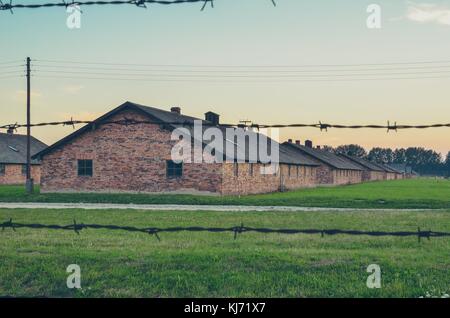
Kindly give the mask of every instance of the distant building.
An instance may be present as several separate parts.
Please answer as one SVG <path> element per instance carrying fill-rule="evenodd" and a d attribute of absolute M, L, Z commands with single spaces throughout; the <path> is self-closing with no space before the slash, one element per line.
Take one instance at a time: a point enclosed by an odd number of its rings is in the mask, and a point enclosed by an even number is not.
<path fill-rule="evenodd" d="M 290 147 L 300 153 L 305 155 L 319 164 L 317 171 L 317 184 L 326 185 L 353 184 L 362 182 L 362 177 L 364 169 L 362 166 L 344 157 L 339 156 L 331 152 L 323 150 L 319 148 L 313 148 L 312 141 L 306 139 L 305 145 L 301 145 L 300 141 L 292 142 L 292 141 L 282 144 Z"/>
<path fill-rule="evenodd" d="M 382 168 L 381 167 L 374 164 L 367 160 L 357 157 L 346 155 L 340 155 L 358 164 L 363 167 L 362 180 L 363 182 L 368 181 L 374 181 L 383 180 L 385 179 L 386 171 Z"/>
<path fill-rule="evenodd" d="M 384 176 L 384 180 L 391 180 L 402 179 L 404 178 L 402 172 L 388 166 L 388 165 L 376 163 L 373 162 L 371 163 L 379 167 L 384 170 L 385 174 Z"/>
<path fill-rule="evenodd" d="M 419 175 L 417 172 L 412 169 L 412 167 L 404 163 L 402 164 L 398 164 L 392 163 L 387 165 L 389 166 L 389 167 L 396 170 L 400 172 L 404 175 L 404 178 L 411 178 L 415 177 Z"/>
<path fill-rule="evenodd" d="M 9 129 L 7 133 L 0 133 L 0 184 L 22 184 L 26 182 L 27 144 L 27 136 L 25 135 L 14 134 L 13 130 Z M 40 183 L 40 162 L 37 160 L 31 160 L 31 174 L 35 183 Z M 31 153 L 32 155 L 46 148 L 47 145 L 33 137 L 31 137 Z"/>

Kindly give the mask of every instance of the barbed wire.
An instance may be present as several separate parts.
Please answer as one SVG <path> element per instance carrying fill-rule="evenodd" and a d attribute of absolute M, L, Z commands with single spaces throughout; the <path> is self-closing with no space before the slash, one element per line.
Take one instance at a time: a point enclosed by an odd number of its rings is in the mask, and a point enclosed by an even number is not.
<path fill-rule="evenodd" d="M 234 233 L 234 239 L 237 239 L 238 235 L 247 232 L 252 232 L 266 234 L 312 234 L 310 235 L 320 234 L 322 238 L 326 235 L 362 235 L 378 237 L 388 236 L 401 237 L 412 237 L 417 236 L 419 243 L 423 237 L 428 239 L 429 241 L 431 237 L 450 237 L 450 232 L 422 231 L 419 226 L 417 232 L 409 231 L 372 231 L 352 230 L 330 229 L 285 229 L 261 228 L 244 226 L 244 224 L 230 227 L 204 227 L 200 226 L 180 227 L 167 227 L 163 228 L 157 227 L 143 227 L 127 226 L 111 225 L 91 224 L 77 223 L 74 219 L 72 224 L 64 225 L 29 223 L 14 223 L 11 219 L 1 224 L 2 232 L 7 228 L 11 228 L 14 231 L 21 228 L 38 229 L 65 230 L 74 231 L 78 236 L 83 229 L 96 229 L 119 230 L 123 231 L 144 233 L 155 236 L 160 242 L 161 240 L 159 233 L 189 232 L 199 232 L 222 233 L 229 232 Z"/>
<path fill-rule="evenodd" d="M 21 9 L 25 8 L 30 9 L 34 9 L 56 7 L 62 7 L 67 8 L 67 7 L 76 5 L 79 6 L 86 6 L 99 5 L 103 6 L 108 5 L 132 5 L 141 8 L 147 8 L 147 4 L 172 5 L 176 4 L 195 3 L 203 3 L 201 10 L 202 11 L 205 9 L 208 3 L 214 8 L 214 0 L 123 0 L 101 1 L 78 1 L 72 0 L 71 2 L 63 0 L 59 2 L 36 4 L 14 4 L 12 0 L 9 0 L 9 3 L 2 3 L 6 0 L 0 0 L 0 10 L 9 10 L 12 14 L 14 9 Z M 273 5 L 276 6 L 275 0 L 270 0 Z"/>
<path fill-rule="evenodd" d="M 450 128 L 450 123 L 442 124 L 414 125 L 407 125 L 397 124 L 397 122 L 391 123 L 388 121 L 386 125 L 367 124 L 365 125 L 352 125 L 334 124 L 322 123 L 320 120 L 319 123 L 311 124 L 293 123 L 295 124 L 258 124 L 254 123 L 248 124 L 232 124 L 222 123 L 219 125 L 223 127 L 248 129 L 250 128 L 258 130 L 260 129 L 275 128 L 317 128 L 322 131 L 326 131 L 331 128 L 342 129 L 384 129 L 388 132 L 409 129 L 445 128 L 444 127 Z M 110 121 L 99 121 L 101 122 L 82 120 L 77 120 L 71 119 L 67 121 L 46 122 L 30 124 L 31 125 L 14 123 L 0 126 L 0 129 L 11 129 L 16 130 L 19 128 L 51 126 L 72 126 L 75 130 L 75 125 L 83 124 L 104 125 L 109 125 L 107 124 L 129 126 L 147 124 L 162 125 L 185 126 L 193 126 L 196 124 L 192 121 L 163 121 L 135 120 L 134 119 L 124 118 L 125 119 Z M 206 121 L 202 121 L 202 126 L 218 126 Z"/>

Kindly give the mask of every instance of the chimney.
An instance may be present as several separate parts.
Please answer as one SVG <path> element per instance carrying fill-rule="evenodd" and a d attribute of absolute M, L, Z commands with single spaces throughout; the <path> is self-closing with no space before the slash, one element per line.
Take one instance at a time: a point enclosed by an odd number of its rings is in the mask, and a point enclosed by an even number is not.
<path fill-rule="evenodd" d="M 321 149 L 321 146 L 319 145 L 316 146 L 317 149 Z"/>
<path fill-rule="evenodd" d="M 295 144 L 297 145 L 301 145 L 301 144 L 300 140 L 295 140 Z"/>
<path fill-rule="evenodd" d="M 312 148 L 313 146 L 313 144 L 311 140 L 305 140 L 305 146 L 309 148 Z"/>
<path fill-rule="evenodd" d="M 14 128 L 12 127 L 8 127 L 7 132 L 8 135 L 13 135 L 14 133 Z"/>
<path fill-rule="evenodd" d="M 179 107 L 171 107 L 170 111 L 174 113 L 181 114 L 181 108 Z"/>
<path fill-rule="evenodd" d="M 288 139 L 288 143 L 292 143 L 294 141 L 292 139 Z"/>
<path fill-rule="evenodd" d="M 210 111 L 206 113 L 205 114 L 205 120 L 210 122 L 214 125 L 219 125 L 219 119 L 220 115 Z"/>

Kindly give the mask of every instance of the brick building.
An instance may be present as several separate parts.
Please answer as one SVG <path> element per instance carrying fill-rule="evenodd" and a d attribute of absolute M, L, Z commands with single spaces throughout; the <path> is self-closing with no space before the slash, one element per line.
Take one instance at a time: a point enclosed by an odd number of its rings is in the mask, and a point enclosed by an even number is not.
<path fill-rule="evenodd" d="M 320 165 L 317 169 L 317 176 L 316 183 L 320 185 L 330 185 L 353 184 L 362 182 L 364 168 L 358 164 L 346 158 L 337 155 L 331 152 L 319 149 L 320 148 L 313 148 L 312 142 L 309 140 L 305 141 L 305 145 L 301 145 L 298 139 L 294 144 L 291 140 L 289 141 L 282 144 L 300 153 L 305 155 Z"/>
<path fill-rule="evenodd" d="M 384 180 L 390 180 L 403 179 L 403 173 L 393 168 L 383 164 L 375 163 L 371 163 L 379 167 L 384 170 Z"/>
<path fill-rule="evenodd" d="M 280 190 L 314 186 L 317 178 L 318 162 L 301 153 L 279 144 L 279 155 L 278 168 L 272 173 L 261 173 L 266 166 L 260 158 L 255 162 L 248 160 L 241 162 L 233 159 L 222 163 L 190 162 L 177 163 L 171 160 L 171 152 L 176 142 L 170 138 L 175 128 L 181 127 L 191 130 L 194 121 L 199 119 L 181 114 L 181 108 L 175 107 L 168 111 L 127 102 L 118 107 L 38 153 L 34 158 L 41 160 L 41 192 L 124 192 L 234 194 L 239 195 L 243 194 L 273 192 Z M 208 111 L 202 121 L 206 126 L 215 127 L 222 131 L 227 129 L 219 124 L 219 115 Z M 233 141 L 223 139 L 224 147 L 235 147 Z M 134 122 L 129 125 L 117 124 L 117 120 L 123 123 Z M 196 151 L 198 146 L 194 142 L 192 152 Z M 270 144 L 276 142 L 268 138 Z M 258 133 L 248 131 L 249 135 Z M 199 146 L 204 150 L 205 144 Z M 210 156 L 223 155 L 215 153 Z"/>
<path fill-rule="evenodd" d="M 362 180 L 363 182 L 368 181 L 372 181 L 385 180 L 386 173 L 384 169 L 374 164 L 367 160 L 360 158 L 352 156 L 344 155 L 339 155 L 346 158 L 361 166 L 364 169 L 362 173 Z"/>
<path fill-rule="evenodd" d="M 0 184 L 24 184 L 26 180 L 26 168 L 27 158 L 26 154 L 27 144 L 27 136 L 25 135 L 14 134 L 14 132 L 11 128 L 7 133 L 0 133 Z M 37 160 L 32 160 L 31 175 L 35 183 L 40 183 L 40 162 Z M 34 154 L 46 148 L 45 144 L 33 137 L 31 137 L 31 154 Z"/>

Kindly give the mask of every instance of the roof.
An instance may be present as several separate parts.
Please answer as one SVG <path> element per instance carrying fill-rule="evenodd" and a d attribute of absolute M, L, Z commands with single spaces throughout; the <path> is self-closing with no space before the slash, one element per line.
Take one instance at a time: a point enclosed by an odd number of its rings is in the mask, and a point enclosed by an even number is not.
<path fill-rule="evenodd" d="M 391 163 L 387 165 L 387 166 L 391 168 L 401 172 L 404 173 L 415 173 L 412 168 L 413 167 L 409 166 L 405 163 L 401 163 L 397 164 L 395 163 Z"/>
<path fill-rule="evenodd" d="M 167 129 L 172 130 L 181 127 L 189 129 L 193 137 L 193 125 L 195 120 L 201 121 L 203 125 L 203 131 L 211 126 L 211 122 L 197 118 L 180 114 L 175 112 L 167 111 L 158 108 L 136 104 L 131 102 L 126 102 L 121 105 L 78 130 L 55 143 L 34 156 L 38 157 L 42 157 L 65 144 L 85 132 L 92 129 L 92 126 L 97 125 L 114 115 L 126 109 L 134 110 L 148 116 L 150 120 L 164 124 Z M 295 153 L 278 143 L 280 152 L 279 163 L 317 166 L 317 163 L 303 155 Z M 227 153 L 226 149 L 230 147 L 234 148 L 234 153 L 237 154 L 238 145 L 234 141 L 226 139 L 226 129 L 230 127 L 218 125 L 215 127 L 222 131 L 224 139 L 223 142 L 223 153 Z M 262 134 L 248 130 L 246 134 L 252 137 L 257 137 Z M 272 144 L 277 142 L 267 137 L 268 146 L 267 148 L 269 152 Z M 249 161 L 249 147 L 245 147 L 245 158 Z M 257 152 L 259 157 L 259 149 Z M 225 158 L 233 160 L 233 158 Z"/>
<path fill-rule="evenodd" d="M 5 164 L 27 164 L 27 136 L 25 135 L 2 133 L 0 133 L 0 163 Z M 47 147 L 47 145 L 35 138 L 31 136 L 31 142 L 30 147 L 32 155 L 41 151 Z M 35 160 L 32 160 L 31 164 L 39 164 L 39 161 Z"/>
<path fill-rule="evenodd" d="M 385 172 L 392 173 L 400 173 L 398 174 L 402 173 L 402 172 L 392 168 L 384 164 L 382 164 L 373 162 L 371 163 L 379 167 L 385 171 Z"/>
<path fill-rule="evenodd" d="M 378 166 L 374 164 L 367 160 L 357 157 L 342 154 L 339 155 L 353 161 L 362 166 L 366 169 L 368 170 L 384 172 L 385 170 Z"/>
<path fill-rule="evenodd" d="M 327 165 L 331 166 L 336 169 L 347 170 L 360 170 L 358 171 L 364 170 L 364 168 L 350 160 L 339 156 L 335 154 L 328 151 L 316 149 L 308 147 L 301 145 L 286 142 L 283 144 L 289 146 L 292 148 L 302 152 Z"/>

